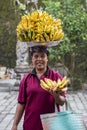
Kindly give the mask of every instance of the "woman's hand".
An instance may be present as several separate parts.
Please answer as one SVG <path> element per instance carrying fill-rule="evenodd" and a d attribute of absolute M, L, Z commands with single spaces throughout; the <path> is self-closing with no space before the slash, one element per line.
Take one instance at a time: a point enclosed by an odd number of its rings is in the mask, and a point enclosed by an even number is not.
<path fill-rule="evenodd" d="M 55 92 L 57 91 L 53 92 L 53 95 L 55 99 L 55 103 L 59 105 L 63 105 L 66 100 L 65 96 L 61 94 L 64 94 L 60 91 Z"/>
<path fill-rule="evenodd" d="M 12 125 L 14 126 L 10 129 L 13 130 L 17 130 L 17 126 L 16 125 Z"/>

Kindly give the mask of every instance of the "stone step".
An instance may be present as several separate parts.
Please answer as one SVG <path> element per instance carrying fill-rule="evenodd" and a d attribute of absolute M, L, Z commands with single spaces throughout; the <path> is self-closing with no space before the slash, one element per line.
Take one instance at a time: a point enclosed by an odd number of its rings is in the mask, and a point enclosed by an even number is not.
<path fill-rule="evenodd" d="M 6 88 L 0 87 L 0 92 L 11 92 L 10 88 Z"/>
<path fill-rule="evenodd" d="M 14 89 L 15 85 L 14 87 L 16 80 L 14 79 L 2 80 L 0 78 L 0 92 L 9 92 L 13 90 L 14 90 Z"/>

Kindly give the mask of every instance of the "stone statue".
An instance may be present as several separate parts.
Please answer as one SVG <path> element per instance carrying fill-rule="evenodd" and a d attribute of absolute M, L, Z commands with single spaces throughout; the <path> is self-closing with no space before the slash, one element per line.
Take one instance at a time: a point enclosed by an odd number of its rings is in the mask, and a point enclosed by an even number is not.
<path fill-rule="evenodd" d="M 29 58 L 28 47 L 26 42 L 21 42 L 18 40 L 16 47 L 16 53 L 17 57 L 16 64 L 18 66 L 28 66 L 29 65 L 28 60 Z"/>

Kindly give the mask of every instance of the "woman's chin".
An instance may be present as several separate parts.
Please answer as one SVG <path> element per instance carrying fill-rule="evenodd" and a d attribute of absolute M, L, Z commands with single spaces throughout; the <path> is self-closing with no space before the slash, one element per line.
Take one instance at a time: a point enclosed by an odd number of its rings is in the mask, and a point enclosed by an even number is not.
<path fill-rule="evenodd" d="M 39 70 L 43 70 L 45 68 L 41 66 L 37 66 L 38 71 Z"/>

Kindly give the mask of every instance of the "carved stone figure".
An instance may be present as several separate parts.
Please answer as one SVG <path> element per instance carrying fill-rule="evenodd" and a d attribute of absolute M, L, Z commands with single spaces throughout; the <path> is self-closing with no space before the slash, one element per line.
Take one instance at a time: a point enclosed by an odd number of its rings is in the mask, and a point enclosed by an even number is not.
<path fill-rule="evenodd" d="M 16 47 L 16 53 L 17 57 L 16 64 L 18 66 L 28 66 L 29 65 L 28 61 L 29 57 L 28 51 L 28 47 L 26 42 L 22 42 L 18 41 Z"/>

